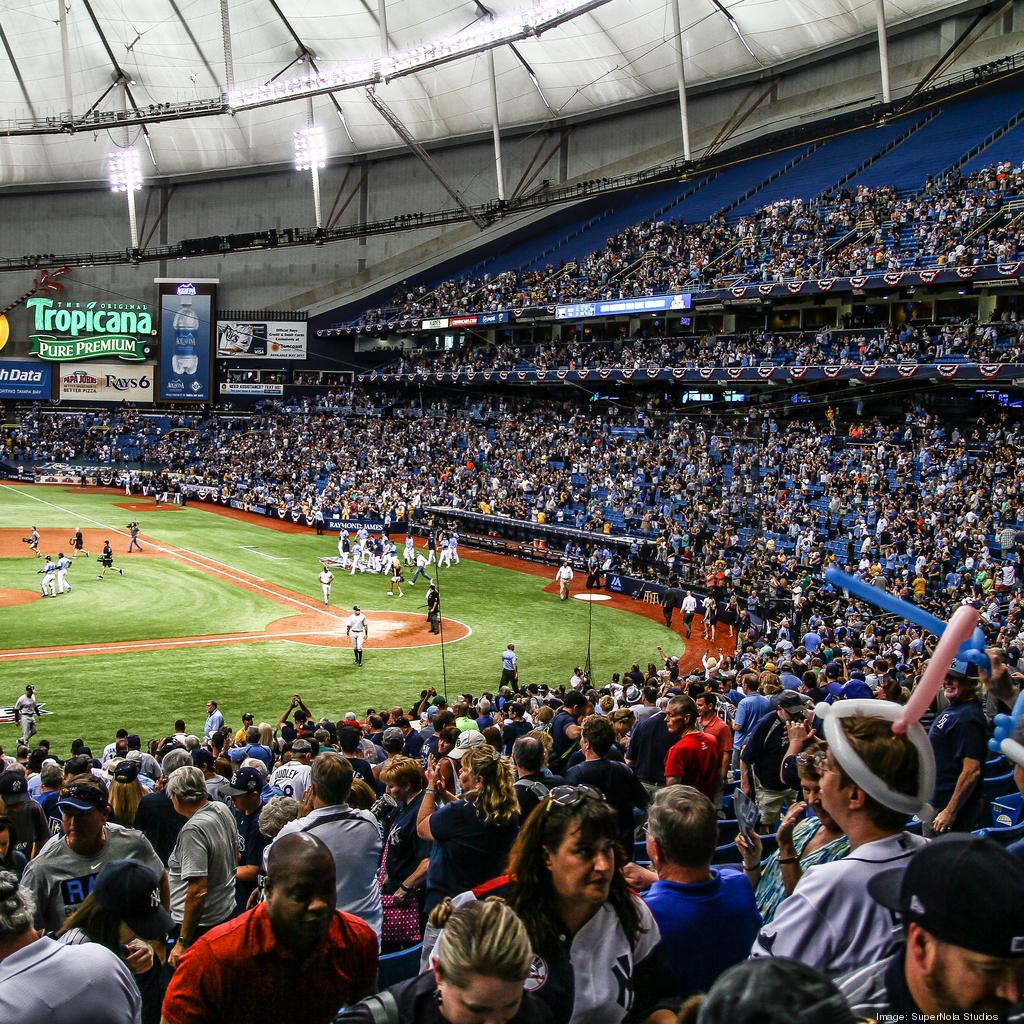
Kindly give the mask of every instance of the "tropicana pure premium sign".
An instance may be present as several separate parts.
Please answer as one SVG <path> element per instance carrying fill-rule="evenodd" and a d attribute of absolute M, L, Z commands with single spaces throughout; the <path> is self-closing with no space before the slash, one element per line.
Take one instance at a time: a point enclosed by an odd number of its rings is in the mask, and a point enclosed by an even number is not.
<path fill-rule="evenodd" d="M 34 318 L 29 336 L 31 354 L 48 361 L 70 362 L 112 356 L 126 361 L 137 362 L 145 360 L 151 353 L 150 338 L 154 334 L 152 314 L 144 304 L 111 302 L 56 300 L 45 297 L 33 297 L 25 303 Z"/>

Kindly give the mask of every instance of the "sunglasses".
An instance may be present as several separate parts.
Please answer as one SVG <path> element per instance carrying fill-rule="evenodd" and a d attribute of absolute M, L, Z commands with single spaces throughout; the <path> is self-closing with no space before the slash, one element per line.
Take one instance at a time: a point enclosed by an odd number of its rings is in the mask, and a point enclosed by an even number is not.
<path fill-rule="evenodd" d="M 569 808 L 579 806 L 587 800 L 606 801 L 605 795 L 599 789 L 586 785 L 573 786 L 569 785 L 562 785 L 552 788 L 549 792 L 546 812 L 550 810 L 553 805 Z"/>
<path fill-rule="evenodd" d="M 68 786 L 62 787 L 59 794 L 59 799 L 80 799 L 89 802 L 95 803 L 100 800 L 103 799 L 96 788 L 79 784 L 73 784 Z"/>

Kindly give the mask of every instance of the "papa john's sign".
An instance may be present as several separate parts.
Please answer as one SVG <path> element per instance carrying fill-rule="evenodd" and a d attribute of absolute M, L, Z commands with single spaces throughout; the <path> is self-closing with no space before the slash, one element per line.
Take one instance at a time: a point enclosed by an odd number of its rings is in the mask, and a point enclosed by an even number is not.
<path fill-rule="evenodd" d="M 151 341 L 154 331 L 152 312 L 144 304 L 90 301 L 55 300 L 47 297 L 35 297 L 27 300 L 25 304 L 33 319 L 29 335 L 30 354 L 47 361 L 70 362 L 88 359 L 113 357 L 130 362 L 142 362 L 153 354 L 155 343 Z"/>
<path fill-rule="evenodd" d="M 152 403 L 154 395 L 154 379 L 155 367 L 152 363 L 129 368 L 117 363 L 84 363 L 80 364 L 63 364 L 60 368 L 59 397 L 62 401 L 81 402 L 113 402 Z"/>

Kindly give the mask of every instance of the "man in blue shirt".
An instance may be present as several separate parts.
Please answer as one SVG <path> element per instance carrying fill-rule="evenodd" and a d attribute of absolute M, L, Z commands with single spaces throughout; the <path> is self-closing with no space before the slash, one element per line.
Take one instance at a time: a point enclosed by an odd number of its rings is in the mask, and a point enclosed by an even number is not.
<path fill-rule="evenodd" d="M 814 655 L 822 643 L 822 638 L 817 632 L 812 629 L 804 635 L 801 641 L 802 645 L 809 655 Z"/>
<path fill-rule="evenodd" d="M 626 764 L 632 769 L 647 791 L 652 794 L 659 787 L 665 785 L 665 761 L 669 750 L 677 740 L 676 736 L 668 730 L 665 713 L 660 711 L 637 723 L 631 734 L 629 746 L 626 755 Z"/>
<path fill-rule="evenodd" d="M 515 685 L 518 681 L 518 660 L 515 651 L 515 645 L 510 642 L 502 653 L 502 672 L 500 686 Z"/>
<path fill-rule="evenodd" d="M 760 692 L 758 675 L 754 672 L 745 672 L 740 678 L 740 686 L 744 695 L 738 704 L 734 721 L 734 740 L 732 766 L 738 768 L 740 752 L 751 731 L 760 719 L 771 712 L 770 700 Z"/>
<path fill-rule="evenodd" d="M 762 923 L 751 884 L 739 868 L 731 866 L 710 867 L 717 840 L 717 820 L 712 801 L 692 787 L 677 785 L 659 791 L 650 806 L 646 845 L 653 872 L 633 864 L 626 866 L 627 880 L 636 890 L 646 889 L 642 896 L 657 922 L 668 961 L 672 966 L 679 998 L 684 999 L 697 992 L 706 991 L 727 968 L 746 960 Z"/>
<path fill-rule="evenodd" d="M 975 664 L 957 661 L 947 673 L 943 689 L 950 705 L 936 717 L 928 734 L 936 759 L 936 783 L 932 802 L 937 811 L 932 827 L 933 833 L 968 832 L 978 827 L 983 809 L 982 769 L 987 756 L 988 725 L 978 695 L 978 670 Z"/>
<path fill-rule="evenodd" d="M 211 735 L 224 726 L 224 718 L 218 708 L 217 702 L 211 700 L 207 702 L 206 708 L 208 715 L 204 728 L 204 738 L 207 742 Z"/>

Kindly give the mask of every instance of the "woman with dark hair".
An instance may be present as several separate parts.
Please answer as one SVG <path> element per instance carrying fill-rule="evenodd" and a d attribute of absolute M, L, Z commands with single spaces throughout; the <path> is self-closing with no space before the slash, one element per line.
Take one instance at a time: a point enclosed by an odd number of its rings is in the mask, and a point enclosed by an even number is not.
<path fill-rule="evenodd" d="M 671 973 L 657 948 L 661 935 L 650 911 L 629 887 L 621 871 L 627 859 L 618 841 L 618 816 L 600 791 L 588 786 L 557 786 L 532 811 L 510 853 L 508 873 L 454 899 L 456 907 L 493 895 L 503 896 L 525 924 L 535 956 L 528 987 L 547 1003 L 557 1024 L 618 1024 L 625 1020 L 672 1024 L 679 999 L 674 996 Z M 429 928 L 424 947 L 433 944 Z"/>
<path fill-rule="evenodd" d="M 15 849 L 16 843 L 15 834 L 12 822 L 6 815 L 0 815 L 0 871 L 10 871 L 20 880 L 27 863 L 26 855 Z"/>
<path fill-rule="evenodd" d="M 120 958 L 131 971 L 142 996 L 141 1024 L 159 1024 L 165 982 L 162 977 L 162 965 L 166 949 L 166 937 L 174 922 L 160 901 L 160 879 L 146 866 L 135 861 L 114 861 L 105 865 L 96 877 L 92 892 L 54 935 L 62 944 L 73 945 L 94 942 L 104 946 Z"/>

